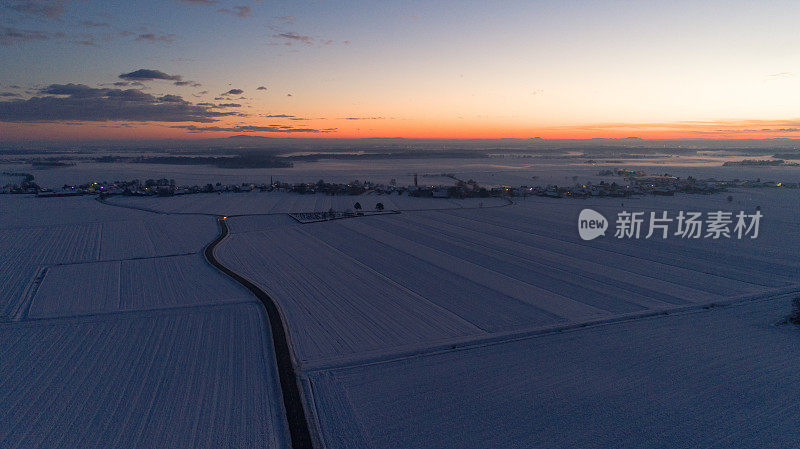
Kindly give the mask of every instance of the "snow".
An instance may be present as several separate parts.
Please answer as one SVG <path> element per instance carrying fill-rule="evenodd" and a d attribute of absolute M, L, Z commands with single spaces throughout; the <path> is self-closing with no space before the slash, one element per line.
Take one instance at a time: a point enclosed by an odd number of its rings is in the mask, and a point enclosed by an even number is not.
<path fill-rule="evenodd" d="M 172 216 L 157 215 L 140 220 L 118 221 L 103 223 L 101 238 L 102 247 L 100 256 L 100 260 L 108 260 L 188 254 L 202 251 L 204 247 L 218 235 L 219 231 L 214 218 L 202 216 Z"/>
<path fill-rule="evenodd" d="M 375 210 L 376 203 L 383 203 L 386 210 L 412 210 L 469 208 L 481 205 L 487 207 L 505 204 L 504 200 L 497 198 L 440 199 L 393 194 L 383 194 L 379 195 L 374 192 L 358 195 L 301 194 L 292 192 L 269 192 L 254 191 L 248 192 L 201 193 L 163 197 L 138 197 L 116 196 L 109 199 L 110 203 L 169 213 L 201 213 L 219 215 L 271 214 L 327 211 L 332 208 L 338 211 L 353 209 L 354 203 L 359 202 L 365 211 Z"/>
<path fill-rule="evenodd" d="M 42 272 L 43 268 L 33 264 L 20 263 L 12 259 L 5 258 L 0 258 L 0 300 L 0 321 L 13 317 L 21 313 L 23 313 L 29 303 L 30 295 L 38 275 Z"/>
<path fill-rule="evenodd" d="M 221 275 L 206 262 L 201 254 L 194 255 L 55 266 L 48 270 L 32 301 L 28 315 L 31 318 L 48 318 L 108 312 L 138 310 L 168 307 L 191 306 L 238 301 L 255 301 L 252 295 L 238 283 Z"/>
<path fill-rule="evenodd" d="M 114 310 L 108 303 L 119 296 L 118 292 L 106 297 L 113 289 L 112 280 L 102 268 L 92 263 L 144 258 L 197 254 L 219 233 L 215 218 L 203 216 L 175 216 L 161 215 L 102 204 L 90 197 L 39 198 L 29 195 L 0 195 L 0 230 L 3 236 L 0 240 L 0 285 L 3 293 L 0 297 L 0 319 L 17 317 L 29 307 L 37 286 L 33 280 L 46 268 L 45 278 L 60 279 L 61 285 L 45 282 L 45 295 L 49 288 L 55 296 L 62 298 L 60 305 L 43 307 L 57 307 L 64 314 L 72 307 L 83 312 Z M 184 298 L 191 293 L 207 294 L 209 290 L 184 288 L 183 299 L 176 299 L 181 295 L 174 290 L 181 282 L 186 285 L 189 281 L 173 269 L 169 280 L 161 284 L 165 288 L 145 290 L 152 297 L 148 300 L 138 299 L 140 303 L 161 302 L 165 305 L 205 301 L 199 298 L 190 301 Z M 200 263 L 192 263 L 192 269 L 199 268 L 199 278 L 228 279 Z M 160 285 L 149 279 L 142 279 L 143 284 Z M 81 264 L 71 268 L 62 267 L 69 264 Z M 168 262 L 152 262 L 154 267 Z M 81 284 L 75 284 L 74 279 L 81 279 Z M 229 284 L 223 283 L 221 288 L 228 288 Z M 61 284 L 68 286 L 62 292 Z"/>
<path fill-rule="evenodd" d="M 75 263 L 99 260 L 101 230 L 102 225 L 98 223 L 88 223 L 57 226 L 18 228 L 3 230 L 4 237 L 0 252 L 6 259 L 38 264 Z"/>
<path fill-rule="evenodd" d="M 292 341 L 301 362 L 307 360 L 333 354 L 347 354 L 359 351 L 441 339 L 453 335 L 463 336 L 480 330 L 450 311 L 441 308 L 390 280 L 368 267 L 348 260 L 344 263 L 339 252 L 323 243 L 311 241 L 308 235 L 296 229 L 289 228 L 258 233 L 232 234 L 217 249 L 217 259 L 260 286 L 278 301 L 293 337 Z"/>
<path fill-rule="evenodd" d="M 287 316 L 287 325 L 304 367 L 315 368 L 337 365 L 360 359 L 420 350 L 452 341 L 600 320 L 724 301 L 730 298 L 758 294 L 800 285 L 800 262 L 795 258 L 800 236 L 788 212 L 779 211 L 784 201 L 791 212 L 790 197 L 766 197 L 765 220 L 758 240 L 619 240 L 612 235 L 585 243 L 577 234 L 577 215 L 582 208 L 591 206 L 613 218 L 621 206 L 618 200 L 552 200 L 532 197 L 509 207 L 417 211 L 308 224 L 267 221 L 254 217 L 229 217 L 232 235 L 218 247 L 218 256 L 225 263 L 269 292 Z M 729 205 L 717 195 L 629 201 L 633 210 L 667 209 L 673 216 L 679 209 L 708 211 Z M 753 204 L 744 203 L 734 207 L 752 210 Z"/>
<path fill-rule="evenodd" d="M 206 263 L 202 251 L 219 233 L 215 217 L 164 215 L 105 205 L 89 197 L 41 199 L 26 195 L 0 195 L 0 438 L 0 448 L 100 447 L 289 447 L 289 439 L 268 324 L 262 306 L 244 288 Z"/>
<path fill-rule="evenodd" d="M 68 197 L 36 197 L 32 195 L 5 195 L 0 195 L 0 229 L 40 227 L 54 225 L 80 224 L 98 222 L 105 222 L 149 217 L 151 214 L 144 212 L 128 209 L 109 207 L 100 203 L 92 196 Z"/>
<path fill-rule="evenodd" d="M 219 233 L 214 217 L 192 216 L 169 216 L 104 205 L 89 197 L 49 198 L 37 198 L 25 195 L 0 195 L 0 229 L 4 237 L 0 243 L 0 255 L 20 261 L 43 264 L 73 263 L 141 257 L 151 257 L 198 252 Z"/>
<path fill-rule="evenodd" d="M 0 323 L 0 448 L 43 448 L 160 447 L 181 448 L 252 447 L 284 448 L 289 446 L 270 340 L 265 332 L 261 306 L 254 304 L 238 304 L 224 307 L 114 315 L 99 319 L 66 319 L 30 322 Z"/>
<path fill-rule="evenodd" d="M 800 365 L 797 328 L 773 324 L 790 311 L 788 296 L 777 299 L 598 326 L 517 340 L 400 358 L 389 361 L 307 373 L 306 388 L 313 392 L 323 440 L 328 449 L 356 447 L 427 447 L 468 449 L 554 447 L 760 447 L 796 447 L 800 442 L 800 428 L 796 424 L 800 403 L 796 402 L 797 376 Z"/>
<path fill-rule="evenodd" d="M 214 215 L 271 214 L 228 217 L 231 234 L 217 249 L 217 258 L 270 293 L 283 313 L 316 429 L 329 449 L 352 447 L 678 447 L 798 445 L 796 382 L 798 367 L 797 328 L 773 325 L 789 312 L 789 296 L 705 309 L 743 297 L 768 297 L 800 287 L 800 203 L 796 189 L 741 189 L 718 195 L 574 200 L 531 197 L 506 207 L 503 200 L 440 200 L 369 194 L 356 197 L 253 192 L 156 198 L 111 198 L 114 204 L 153 210 L 160 213 L 102 204 L 90 197 L 42 199 L 24 195 L 0 196 L 0 447 L 287 447 L 288 440 L 264 310 L 247 291 L 205 263 L 201 250 L 219 233 Z M 569 173 L 591 178 L 601 167 L 562 166 L 516 161 L 405 161 L 402 166 L 379 163 L 353 171 L 351 162 L 304 165 L 279 171 L 282 181 L 363 179 L 383 182 L 431 163 L 428 172 L 457 162 L 459 176 L 488 184 L 531 184 L 533 175 L 561 184 L 574 184 Z M 754 211 L 759 205 L 764 216 L 758 240 L 614 239 L 612 222 L 619 211 Z M 264 181 L 274 171 L 80 164 L 36 173 L 37 181 L 84 182 L 89 173 L 115 179 L 168 177 L 180 183 Z M 369 210 L 379 201 L 403 213 L 306 224 L 295 223 L 286 213 L 350 208 L 356 200 Z M 586 206 L 603 213 L 612 223 L 606 237 L 586 242 L 577 237 L 577 215 Z M 719 167 L 663 168 L 671 174 L 745 178 L 744 171 Z M 759 169 L 760 176 L 797 174 Z"/>

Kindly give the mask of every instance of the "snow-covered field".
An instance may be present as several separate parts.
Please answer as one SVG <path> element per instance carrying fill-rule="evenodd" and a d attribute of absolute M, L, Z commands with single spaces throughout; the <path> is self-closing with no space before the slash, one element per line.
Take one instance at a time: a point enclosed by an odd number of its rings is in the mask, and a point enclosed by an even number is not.
<path fill-rule="evenodd" d="M 145 304 L 172 305 L 186 303 L 189 292 L 208 294 L 208 288 L 188 288 L 193 279 L 216 278 L 227 282 L 227 278 L 205 265 L 199 252 L 219 233 L 214 217 L 200 216 L 169 216 L 104 205 L 90 197 L 40 198 L 24 195 L 0 195 L 0 262 L 3 275 L 0 279 L 3 293 L 0 303 L 0 318 L 18 317 L 29 309 L 34 295 L 40 298 L 37 310 L 55 308 L 66 314 L 72 309 L 86 313 L 93 311 L 138 308 Z M 181 268 L 176 268 L 169 260 L 154 258 L 193 254 L 200 258 L 181 259 Z M 151 276 L 132 283 L 124 278 L 149 269 Z M 202 295 L 192 298 L 192 303 L 206 303 L 211 301 Z M 114 286 L 118 289 L 111 297 L 101 293 Z M 47 306 L 47 296 L 59 298 L 58 303 Z M 151 295 L 127 301 L 123 298 L 143 294 Z M 63 283 L 74 286 L 72 291 L 60 289 Z M 90 307 L 92 301 L 102 301 L 106 305 Z M 224 282 L 221 288 L 230 292 L 230 284 Z M 69 294 L 74 299 L 63 299 Z"/>
<path fill-rule="evenodd" d="M 788 292 L 800 290 L 800 198 L 796 189 L 746 189 L 716 195 L 575 200 L 532 197 L 515 201 L 422 199 L 393 195 L 334 196 L 255 192 L 156 198 L 113 198 L 105 205 L 89 197 L 48 199 L 0 194 L 0 447 L 287 447 L 288 439 L 269 331 L 258 301 L 242 287 L 206 264 L 201 250 L 219 234 L 215 215 L 226 215 L 230 234 L 216 249 L 218 260 L 267 291 L 282 311 L 297 361 L 312 429 L 328 449 L 369 447 L 516 448 L 541 447 L 759 447 L 793 447 L 800 444 L 796 395 L 799 352 L 797 327 L 773 325 L 790 311 Z M 763 214 L 758 239 L 615 239 L 613 222 L 620 211 L 754 212 L 758 206 Z M 489 166 L 460 160 L 459 173 L 488 184 L 532 184 L 532 176 L 572 185 L 571 172 L 590 178 L 598 167 L 541 166 L 508 160 Z M 259 182 L 247 175 L 270 173 L 170 166 L 162 176 L 140 165 L 135 177 L 175 177 L 207 182 Z M 403 213 L 300 224 L 285 213 L 351 208 L 356 200 L 369 210 L 378 202 Z M 393 177 L 399 168 L 380 164 L 355 175 L 333 161 L 332 176 L 316 176 L 320 166 L 297 165 L 281 181 L 376 179 L 364 174 Z M 612 222 L 605 237 L 583 242 L 577 234 L 578 213 L 588 206 Z M 85 175 L 86 165 L 36 172 L 54 182 Z M 679 172 L 667 166 L 663 171 L 715 175 L 728 168 L 699 166 Z"/>
<path fill-rule="evenodd" d="M 368 267 L 347 259 L 333 249 L 294 226 L 268 233 L 233 234 L 217 248 L 217 256 L 223 263 L 258 284 L 279 303 L 286 317 L 296 350 L 302 361 L 340 354 L 347 354 L 371 349 L 377 350 L 413 343 L 420 344 L 454 335 L 463 336 L 480 331 L 476 327 L 452 312 L 443 308 L 385 277 Z"/>
<path fill-rule="evenodd" d="M 388 361 L 307 373 L 306 387 L 314 393 L 315 407 L 326 449 L 363 447 L 444 448 L 472 449 L 573 447 L 596 448 L 797 447 L 800 443 L 800 402 L 796 401 L 800 366 L 800 336 L 796 327 L 774 324 L 790 311 L 789 300 L 785 298 L 611 324 L 474 347 L 450 349 Z"/>
<path fill-rule="evenodd" d="M 767 197 L 748 198 L 744 193 L 731 192 L 738 199 L 729 203 L 724 195 L 629 199 L 586 200 L 530 198 L 508 207 L 406 212 L 399 214 L 300 225 L 272 219 L 264 220 L 265 230 L 259 230 L 257 217 L 229 218 L 232 235 L 218 247 L 219 259 L 269 292 L 282 306 L 300 358 L 308 367 L 342 364 L 361 358 L 377 358 L 470 339 L 529 332 L 548 327 L 593 321 L 716 302 L 800 285 L 800 262 L 796 258 L 800 240 L 799 224 L 792 218 L 798 206 L 780 190 Z M 590 206 L 612 218 L 618 210 L 668 210 L 673 216 L 681 209 L 705 211 L 719 208 L 754 211 L 756 203 L 763 203 L 763 222 L 758 240 L 614 239 L 612 229 L 606 237 L 584 243 L 577 235 L 577 215 L 583 207 Z"/>
<path fill-rule="evenodd" d="M 90 197 L 38 198 L 27 195 L 0 195 L 0 422 L 0 448 L 111 447 L 287 447 L 289 443 L 269 328 L 262 307 L 249 292 L 206 262 L 201 250 L 220 232 L 214 217 L 165 215 L 105 205 Z"/>
<path fill-rule="evenodd" d="M 28 314 L 29 318 L 48 318 L 118 311 L 151 309 L 169 307 L 192 306 L 230 302 L 252 301 L 252 296 L 241 285 L 230 279 L 222 276 L 198 254 L 193 255 L 62 265 L 49 268 L 32 299 Z"/>
<path fill-rule="evenodd" d="M 243 193 L 220 193 L 196 194 L 167 197 L 131 197 L 119 196 L 108 199 L 110 203 L 149 210 L 172 213 L 202 213 L 220 215 L 265 214 L 312 212 L 320 212 L 332 209 L 339 211 L 352 210 L 357 201 L 365 211 L 375 210 L 376 203 L 382 203 L 386 210 L 412 210 L 487 207 L 505 204 L 504 200 L 496 198 L 441 199 L 414 197 L 406 195 L 379 195 L 372 192 L 361 195 L 351 195 L 300 194 L 288 192 L 264 192 L 255 191 Z"/>
<path fill-rule="evenodd" d="M 288 430 L 285 425 L 270 340 L 265 332 L 261 306 L 253 303 L 215 307 L 107 315 L 103 317 L 0 323 L 0 447 L 11 449 L 54 448 L 215 448 L 288 447 Z"/>
<path fill-rule="evenodd" d="M 129 220 L 152 216 L 135 210 L 109 207 L 103 206 L 92 197 L 84 196 L 80 197 L 38 198 L 33 195 L 1 195 L 0 203 L 0 228 L 5 229 L 56 226 Z"/>

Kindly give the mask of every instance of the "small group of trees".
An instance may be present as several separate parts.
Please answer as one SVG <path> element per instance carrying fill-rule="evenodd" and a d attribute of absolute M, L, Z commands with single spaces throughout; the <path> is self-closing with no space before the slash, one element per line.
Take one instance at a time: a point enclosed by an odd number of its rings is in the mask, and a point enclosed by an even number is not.
<path fill-rule="evenodd" d="M 358 202 L 354 203 L 353 208 L 357 214 L 361 213 L 364 207 Z M 335 209 L 331 208 L 327 212 L 329 219 L 335 219 L 337 213 Z M 379 202 L 375 206 L 375 211 L 382 212 L 385 208 L 384 204 Z"/>
<path fill-rule="evenodd" d="M 375 210 L 379 212 L 383 211 L 384 207 L 383 203 L 380 202 L 375 205 Z M 362 211 L 362 206 L 359 202 L 355 202 L 354 207 L 355 211 L 359 212 Z"/>

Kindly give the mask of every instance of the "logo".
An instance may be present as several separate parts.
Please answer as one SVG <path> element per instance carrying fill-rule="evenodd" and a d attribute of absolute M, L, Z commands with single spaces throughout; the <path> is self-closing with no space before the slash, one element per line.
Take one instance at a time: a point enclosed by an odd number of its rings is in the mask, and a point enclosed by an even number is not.
<path fill-rule="evenodd" d="M 703 212 L 681 211 L 673 218 L 669 216 L 669 211 L 649 212 L 649 225 L 644 227 L 646 213 L 641 211 L 637 212 L 621 211 L 617 216 L 615 237 L 620 239 L 625 238 L 640 239 L 646 229 L 645 239 L 658 238 L 666 239 L 671 235 L 686 239 L 710 238 L 714 240 L 735 238 L 739 241 L 745 237 L 752 239 L 758 238 L 761 219 L 763 215 L 758 208 L 753 214 L 749 214 L 744 211 L 737 213 L 722 211 L 710 211 L 705 213 L 705 218 Z M 676 231 L 671 234 L 673 223 Z"/>
<path fill-rule="evenodd" d="M 600 236 L 604 236 L 608 226 L 608 222 L 603 215 L 591 209 L 583 209 L 580 213 L 578 219 L 578 231 L 582 240 L 592 240 Z"/>
<path fill-rule="evenodd" d="M 678 211 L 677 215 L 671 216 L 669 211 L 651 212 L 638 211 L 634 212 L 624 211 L 617 213 L 614 237 L 618 239 L 666 239 L 670 237 L 685 239 L 693 239 L 708 238 L 714 240 L 741 240 L 745 238 L 756 239 L 759 235 L 761 218 L 764 218 L 759 208 L 752 215 L 741 210 L 737 213 L 719 210 L 706 212 L 694 211 Z M 578 229 L 581 239 L 587 241 L 604 235 L 610 224 L 603 215 L 592 209 L 583 209 L 578 216 Z"/>

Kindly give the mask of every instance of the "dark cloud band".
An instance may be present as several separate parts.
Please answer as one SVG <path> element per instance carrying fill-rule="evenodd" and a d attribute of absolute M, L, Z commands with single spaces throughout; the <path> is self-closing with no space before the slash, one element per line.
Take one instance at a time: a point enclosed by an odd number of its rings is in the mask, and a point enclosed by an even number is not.
<path fill-rule="evenodd" d="M 221 112 L 204 105 L 193 104 L 176 95 L 165 95 L 157 97 L 136 89 L 94 88 L 80 84 L 54 84 L 40 90 L 40 96 L 30 98 L 0 102 L 0 122 L 47 122 L 70 121 L 124 121 L 185 122 L 212 123 L 221 117 L 241 114 L 234 112 Z"/>
<path fill-rule="evenodd" d="M 145 81 L 158 80 L 181 81 L 182 77 L 179 75 L 170 75 L 158 70 L 148 69 L 139 69 L 132 72 L 120 74 L 119 78 L 127 80 Z"/>

